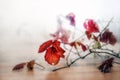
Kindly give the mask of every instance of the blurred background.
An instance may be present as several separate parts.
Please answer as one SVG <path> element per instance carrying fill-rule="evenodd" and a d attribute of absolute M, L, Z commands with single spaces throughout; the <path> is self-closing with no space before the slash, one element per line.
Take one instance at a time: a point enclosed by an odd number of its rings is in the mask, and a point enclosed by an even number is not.
<path fill-rule="evenodd" d="M 39 45 L 50 38 L 50 33 L 54 33 L 56 31 L 57 21 L 57 17 L 58 15 L 62 15 L 64 16 L 71 12 L 73 12 L 76 16 L 76 27 L 84 31 L 83 24 L 83 23 L 85 20 L 86 19 L 91 18 L 97 21 L 100 26 L 100 28 L 104 27 L 107 23 L 112 17 L 114 18 L 110 26 L 110 30 L 115 33 L 116 38 L 117 36 L 118 41 L 120 41 L 120 0 L 0 0 L 0 62 L 10 62 L 16 59 L 17 61 L 20 57 L 21 60 L 23 58 L 28 60 L 29 59 L 33 58 L 33 56 L 35 56 L 34 58 L 37 58 L 37 53 Z"/>

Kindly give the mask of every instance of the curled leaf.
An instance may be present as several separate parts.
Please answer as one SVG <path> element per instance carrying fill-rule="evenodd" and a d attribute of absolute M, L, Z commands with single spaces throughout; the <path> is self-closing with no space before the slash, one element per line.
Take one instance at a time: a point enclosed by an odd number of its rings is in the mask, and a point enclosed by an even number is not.
<path fill-rule="evenodd" d="M 18 70 L 23 69 L 26 64 L 27 63 L 19 63 L 21 64 L 17 64 L 12 70 Z"/>
<path fill-rule="evenodd" d="M 96 41 L 98 41 L 98 38 L 94 35 L 93 34 L 93 39 Z"/>
<path fill-rule="evenodd" d="M 91 32 L 87 31 L 85 31 L 85 33 L 88 39 L 90 39 L 92 35 Z"/>
<path fill-rule="evenodd" d="M 41 45 L 40 46 L 38 52 L 39 53 L 44 51 L 52 44 L 52 40 L 49 40 L 45 42 Z"/>
<path fill-rule="evenodd" d="M 81 45 L 81 43 L 80 42 L 74 41 L 75 42 L 71 42 L 70 45 L 71 46 L 72 46 L 76 49 L 78 48 L 76 47 Z"/>
<path fill-rule="evenodd" d="M 88 50 L 87 49 L 85 45 L 81 43 L 82 50 L 84 51 Z"/>
<path fill-rule="evenodd" d="M 35 60 L 31 60 L 31 61 L 27 63 L 27 66 L 28 70 L 33 70 L 34 64 L 35 64 Z"/>

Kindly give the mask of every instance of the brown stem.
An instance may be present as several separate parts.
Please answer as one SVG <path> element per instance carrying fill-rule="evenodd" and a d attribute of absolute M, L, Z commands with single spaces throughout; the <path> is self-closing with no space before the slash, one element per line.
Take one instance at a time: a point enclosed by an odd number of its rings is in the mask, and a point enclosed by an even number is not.
<path fill-rule="evenodd" d="M 120 59 L 120 57 L 114 54 L 104 51 L 95 51 L 91 50 L 92 53 L 102 53 L 114 56 L 115 57 Z"/>
<path fill-rule="evenodd" d="M 77 61 L 77 60 L 86 58 L 87 56 L 93 53 L 102 53 L 114 56 L 115 57 L 120 59 L 120 57 L 116 55 L 109 52 L 103 51 L 96 51 L 89 49 L 89 53 L 83 56 L 84 57 L 79 57 L 77 58 L 69 64 L 66 66 L 61 67 L 53 70 L 51 71 L 56 71 L 61 69 L 68 68 L 69 67 Z M 120 64 L 120 63 L 116 62 L 113 62 L 119 64 Z M 106 50 L 109 51 L 113 51 L 111 50 Z"/>
<path fill-rule="evenodd" d="M 45 68 L 45 67 L 37 63 L 34 63 L 37 65 L 43 68 L 44 70 Z"/>
<path fill-rule="evenodd" d="M 89 53 L 85 55 L 86 56 L 76 58 L 74 61 L 72 61 L 69 65 L 65 66 L 52 70 L 52 71 L 56 71 L 61 69 L 68 68 L 69 67 L 77 61 L 77 60 L 86 58 L 87 56 L 91 54 L 92 53 Z"/>

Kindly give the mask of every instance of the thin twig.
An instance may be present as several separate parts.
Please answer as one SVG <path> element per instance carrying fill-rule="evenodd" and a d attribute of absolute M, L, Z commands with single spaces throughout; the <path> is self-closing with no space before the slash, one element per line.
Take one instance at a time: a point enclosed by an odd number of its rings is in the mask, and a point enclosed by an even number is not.
<path fill-rule="evenodd" d="M 45 67 L 37 63 L 34 63 L 37 65 L 43 68 L 44 70 L 45 68 Z"/>
<path fill-rule="evenodd" d="M 56 71 L 61 69 L 68 68 L 69 67 L 77 61 L 77 60 L 86 58 L 87 56 L 91 54 L 92 53 L 89 53 L 85 55 L 86 56 L 76 58 L 74 61 L 72 61 L 69 65 L 65 66 L 52 70 L 52 71 Z"/>
<path fill-rule="evenodd" d="M 90 52 L 82 57 L 79 57 L 74 60 L 69 64 L 66 66 L 65 66 L 52 70 L 55 71 L 62 69 L 67 68 L 69 67 L 77 61 L 77 60 L 86 58 L 87 56 L 93 53 L 101 53 L 108 54 L 120 59 L 120 57 L 116 55 L 109 52 L 103 51 L 96 51 L 89 49 Z M 113 62 L 119 64 L 120 64 L 120 63 L 116 62 Z M 111 50 L 110 49 L 110 51 L 111 51 Z"/>
<path fill-rule="evenodd" d="M 108 54 L 120 59 L 120 57 L 114 54 L 108 53 L 110 52 L 100 51 L 93 51 L 93 50 L 90 52 L 95 53 L 101 53 Z"/>
<path fill-rule="evenodd" d="M 104 28 L 97 37 L 98 38 L 109 26 L 113 19 L 112 17 L 110 20 Z"/>
<path fill-rule="evenodd" d="M 66 58 L 67 64 L 68 65 L 69 64 L 68 61 L 69 57 L 73 47 L 69 50 L 69 52 Z"/>

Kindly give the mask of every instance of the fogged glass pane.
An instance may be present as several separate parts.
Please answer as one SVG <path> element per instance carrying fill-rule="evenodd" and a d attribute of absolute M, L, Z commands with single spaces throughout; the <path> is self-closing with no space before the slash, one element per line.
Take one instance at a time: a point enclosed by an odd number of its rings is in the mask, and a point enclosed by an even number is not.
<path fill-rule="evenodd" d="M 76 16 L 76 28 L 78 28 L 82 31 L 84 31 L 83 23 L 85 20 L 86 19 L 93 19 L 97 21 L 101 29 L 102 28 L 108 23 L 108 22 L 112 17 L 113 19 L 113 20 L 110 25 L 110 30 L 114 33 L 117 38 L 118 41 L 120 41 L 120 4 L 119 6 L 120 1 L 118 0 L 72 0 L 0 0 L 0 56 L 1 54 L 0 59 L 1 62 L 8 61 L 10 60 L 11 61 L 18 58 L 26 58 L 27 60 L 33 58 L 31 55 L 37 56 L 37 53 L 39 45 L 40 44 L 45 41 L 51 38 L 50 35 L 50 34 L 55 32 L 57 28 L 58 22 L 57 24 L 58 16 L 62 15 L 64 16 L 71 12 L 73 12 Z M 67 26 L 65 27 L 71 30 L 72 30 L 69 24 L 64 21 L 65 23 L 63 24 Z M 4 59 L 7 58 L 9 59 Z"/>

